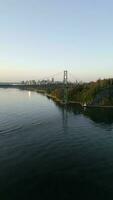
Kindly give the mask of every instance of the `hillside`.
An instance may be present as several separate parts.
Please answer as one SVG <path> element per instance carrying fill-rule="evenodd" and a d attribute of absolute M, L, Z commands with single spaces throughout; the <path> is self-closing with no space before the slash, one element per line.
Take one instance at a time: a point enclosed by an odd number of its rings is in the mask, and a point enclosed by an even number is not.
<path fill-rule="evenodd" d="M 74 84 L 70 83 L 68 85 L 68 102 L 75 102 L 79 103 L 83 105 L 85 102 L 87 105 L 98 106 L 113 106 L 113 79 L 105 79 L 103 80 L 97 80 L 96 82 L 84 83 L 78 83 Z M 59 84 L 38 85 L 29 85 L 19 86 L 20 89 L 24 89 L 31 90 L 43 93 L 50 97 L 52 97 L 58 100 L 63 101 L 64 95 L 64 87 L 63 83 L 61 83 Z"/>
<path fill-rule="evenodd" d="M 105 79 L 103 80 L 99 80 L 95 82 L 86 83 L 80 84 L 75 84 L 69 85 L 68 90 L 68 101 L 80 102 L 82 104 L 87 103 L 89 105 L 95 105 L 106 106 L 113 105 L 113 79 Z M 49 93 L 59 99 L 63 100 L 63 88 L 61 87 L 59 88 L 56 86 L 57 87 L 50 91 L 49 92 Z"/>
<path fill-rule="evenodd" d="M 85 102 L 90 105 L 100 105 L 102 106 L 107 105 L 105 106 L 113 105 L 113 79 L 106 79 L 102 80 L 99 80 L 95 82 L 91 82 L 87 84 L 85 83 L 81 85 L 79 85 L 71 89 L 71 91 L 69 88 L 69 100 L 78 101 L 82 102 L 80 103 L 85 103 Z"/>

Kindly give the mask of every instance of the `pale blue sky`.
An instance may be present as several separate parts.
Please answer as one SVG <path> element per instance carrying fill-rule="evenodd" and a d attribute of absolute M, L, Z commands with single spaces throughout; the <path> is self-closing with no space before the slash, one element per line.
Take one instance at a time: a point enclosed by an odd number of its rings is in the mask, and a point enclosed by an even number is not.
<path fill-rule="evenodd" d="M 76 77 L 80 80 L 93 80 L 106 77 L 113 77 L 113 0 L 0 0 L 0 81 L 13 81 L 17 80 L 39 78 L 43 77 L 56 73 L 65 69 L 69 70 Z"/>

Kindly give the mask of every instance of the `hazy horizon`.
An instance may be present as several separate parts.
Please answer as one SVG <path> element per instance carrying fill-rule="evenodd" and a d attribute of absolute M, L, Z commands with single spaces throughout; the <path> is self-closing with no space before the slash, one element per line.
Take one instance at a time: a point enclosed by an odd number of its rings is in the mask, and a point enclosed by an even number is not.
<path fill-rule="evenodd" d="M 96 80 L 99 78 L 108 78 L 113 77 L 113 29 L 112 24 L 113 14 L 112 10 L 113 6 L 113 2 L 110 0 L 101 0 L 97 1 L 89 0 L 84 1 L 82 0 L 78 1 L 74 0 L 67 1 L 37 0 L 29 1 L 31 0 L 23 0 L 18 1 L 14 0 L 0 0 L 1 5 L 0 8 L 0 28 L 1 26 L 0 35 L 0 82 L 20 81 L 30 79 L 34 79 L 38 80 L 66 69 L 72 73 L 77 80 L 87 81 Z"/>

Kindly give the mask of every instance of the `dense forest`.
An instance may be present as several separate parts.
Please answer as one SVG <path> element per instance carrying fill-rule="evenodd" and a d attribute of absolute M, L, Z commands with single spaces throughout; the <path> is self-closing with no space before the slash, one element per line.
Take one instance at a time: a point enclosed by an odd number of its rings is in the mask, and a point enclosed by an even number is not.
<path fill-rule="evenodd" d="M 68 83 L 68 89 L 67 87 L 68 95 L 68 102 L 78 102 L 83 105 L 85 102 L 87 105 L 104 106 L 113 106 L 113 79 L 104 79 L 102 80 L 100 79 L 94 82 L 84 83 Z M 53 83 L 55 84 L 51 84 L 36 86 L 38 85 L 30 86 L 24 86 L 24 89 L 34 90 L 45 94 L 48 96 L 52 97 L 63 102 L 64 96 L 64 87 L 63 83 Z"/>
<path fill-rule="evenodd" d="M 85 83 L 83 83 L 69 84 L 68 89 L 68 101 L 79 102 L 82 104 L 87 103 L 85 104 L 92 105 L 98 105 L 102 106 L 107 105 L 113 105 L 113 79 L 108 79 L 100 80 L 100 79 L 95 82 Z M 63 87 L 59 87 L 55 86 L 57 87 L 47 92 L 59 99 L 62 99 L 63 101 Z"/>

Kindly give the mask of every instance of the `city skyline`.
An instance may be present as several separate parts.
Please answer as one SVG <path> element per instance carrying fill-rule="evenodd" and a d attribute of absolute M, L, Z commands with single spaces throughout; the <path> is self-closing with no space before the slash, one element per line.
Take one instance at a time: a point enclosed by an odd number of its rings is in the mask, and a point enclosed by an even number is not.
<path fill-rule="evenodd" d="M 113 32 L 112 21 L 113 15 L 112 11 L 113 3 L 111 0 L 101 0 L 94 2 L 91 0 L 82 1 L 84 0 L 76 1 L 73 0 L 69 1 L 59 0 L 55 1 L 49 0 L 44 1 L 36 0 L 31 1 L 29 0 L 20 1 L 10 0 L 0 0 L 1 5 L 0 10 L 0 24 L 1 28 L 0 35 L 0 82 L 4 81 L 20 81 L 30 79 L 42 79 L 45 77 L 66 69 L 72 73 L 73 73 L 77 80 L 89 81 L 98 79 L 99 78 L 111 78 L 113 74 L 113 60 L 112 56 L 113 52 Z"/>

